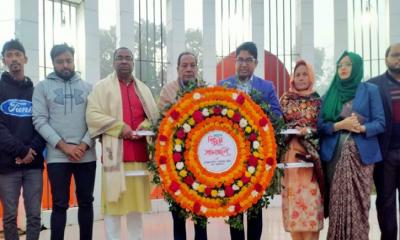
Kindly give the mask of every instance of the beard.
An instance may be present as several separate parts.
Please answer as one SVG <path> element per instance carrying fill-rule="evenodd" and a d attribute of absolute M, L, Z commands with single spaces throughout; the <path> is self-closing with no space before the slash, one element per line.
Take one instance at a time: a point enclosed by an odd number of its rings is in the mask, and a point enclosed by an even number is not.
<path fill-rule="evenodd" d="M 395 74 L 400 74 L 400 67 L 396 67 L 388 66 L 389 71 Z"/>
<path fill-rule="evenodd" d="M 56 75 L 64 80 L 66 80 L 66 81 L 71 79 L 75 74 L 75 71 L 73 70 L 69 70 L 71 71 L 65 71 L 59 72 L 61 71 L 55 71 L 55 73 Z"/>

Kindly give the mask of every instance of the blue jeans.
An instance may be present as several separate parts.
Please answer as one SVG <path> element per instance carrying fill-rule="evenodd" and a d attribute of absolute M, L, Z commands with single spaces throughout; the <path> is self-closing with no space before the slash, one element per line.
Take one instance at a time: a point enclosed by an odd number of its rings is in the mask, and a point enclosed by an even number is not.
<path fill-rule="evenodd" d="M 13 172 L 0 174 L 0 197 L 3 208 L 3 226 L 5 239 L 10 240 L 14 240 L 19 239 L 17 228 L 17 212 L 21 188 L 23 189 L 24 204 L 26 213 L 27 222 L 26 239 L 29 240 L 35 240 L 39 239 L 41 227 L 41 209 L 43 178 L 43 169 L 27 169 Z"/>
<path fill-rule="evenodd" d="M 77 202 L 78 200 L 78 220 L 80 231 L 80 240 L 88 240 L 92 239 L 93 221 L 93 194 L 95 181 L 96 163 L 94 160 L 94 162 L 82 163 L 52 163 L 47 166 L 51 188 L 53 205 L 51 217 L 51 240 L 63 240 L 66 222 L 66 212 L 69 206 L 70 188 L 72 174 L 74 176 Z"/>

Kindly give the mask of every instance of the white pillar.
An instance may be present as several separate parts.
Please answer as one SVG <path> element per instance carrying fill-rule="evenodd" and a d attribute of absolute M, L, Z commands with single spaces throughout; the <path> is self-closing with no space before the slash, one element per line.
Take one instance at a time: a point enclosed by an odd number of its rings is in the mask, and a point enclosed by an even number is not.
<path fill-rule="evenodd" d="M 264 70 L 264 51 L 265 47 L 264 40 L 264 35 L 265 31 L 264 24 L 264 1 L 262 0 L 252 0 L 251 3 L 252 28 L 252 39 L 255 44 L 256 44 L 258 51 L 258 65 L 256 69 L 255 70 L 255 75 L 264 78 L 265 75 Z"/>
<path fill-rule="evenodd" d="M 99 37 L 98 8 L 98 0 L 85 0 L 77 7 L 77 33 L 79 37 L 77 43 L 77 50 L 75 56 L 77 63 L 78 70 L 80 70 L 82 79 L 93 84 L 100 80 L 100 60 Z M 93 205 L 94 209 L 94 220 L 100 219 L 101 213 L 101 164 L 97 164 L 95 188 L 94 191 L 94 201 Z M 97 154 L 99 160 L 100 158 L 100 147 L 97 143 Z"/>
<path fill-rule="evenodd" d="M 31 78 L 34 83 L 39 82 L 39 18 L 38 14 L 39 10 L 39 1 L 31 1 L 15 0 L 14 2 L 15 12 L 14 19 L 12 22 L 16 39 L 17 37 L 22 43 L 26 51 L 26 55 L 28 58 L 28 64 L 25 65 L 25 75 Z M 4 8 L 3 11 L 7 11 Z"/>
<path fill-rule="evenodd" d="M 389 14 L 389 26 L 390 40 L 390 44 L 399 43 L 400 43 L 400 30 L 399 26 L 400 20 L 400 1 L 398 0 L 389 0 L 389 8 L 388 6 Z"/>
<path fill-rule="evenodd" d="M 100 80 L 100 70 L 99 37 L 98 9 L 98 0 L 85 0 L 78 6 L 77 13 L 77 36 L 79 36 L 77 40 L 77 49 L 75 57 L 77 61 L 77 70 L 79 70 L 83 79 L 93 84 L 99 80 Z"/>
<path fill-rule="evenodd" d="M 297 0 L 296 3 L 296 51 L 299 55 L 299 58 L 305 60 L 309 63 L 313 65 L 314 63 L 314 4 L 314 0 Z"/>
<path fill-rule="evenodd" d="M 117 0 L 116 15 L 117 16 L 116 21 L 116 38 L 117 40 L 116 47 L 126 47 L 134 51 L 134 38 L 135 34 L 134 30 L 134 1 L 130 0 Z"/>
<path fill-rule="evenodd" d="M 347 0 L 335 0 L 334 3 L 334 61 L 336 61 L 344 50 L 348 50 L 349 45 L 348 44 L 348 22 L 349 24 L 348 15 L 348 11 Z"/>
<path fill-rule="evenodd" d="M 216 18 L 215 9 L 215 0 L 203 0 L 203 46 L 203 79 L 210 85 L 216 85 L 216 63 L 217 65 L 216 56 L 216 25 L 215 16 Z"/>
<path fill-rule="evenodd" d="M 166 23 L 167 53 L 167 59 L 168 63 L 167 72 L 167 82 L 176 80 L 177 76 L 177 59 L 180 53 L 186 50 L 185 43 L 185 35 L 184 12 L 184 0 L 167 0 L 167 11 L 166 15 L 167 19 Z"/>

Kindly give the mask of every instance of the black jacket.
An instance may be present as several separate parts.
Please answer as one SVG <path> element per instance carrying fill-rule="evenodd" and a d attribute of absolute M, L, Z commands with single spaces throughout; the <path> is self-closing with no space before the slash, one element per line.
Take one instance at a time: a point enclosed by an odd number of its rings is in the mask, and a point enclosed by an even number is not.
<path fill-rule="evenodd" d="M 380 93 L 382 101 L 385 114 L 385 119 L 386 123 L 385 128 L 385 132 L 384 132 L 378 136 L 378 137 L 383 158 L 384 160 L 389 149 L 392 131 L 392 102 L 391 98 L 389 82 L 393 78 L 387 71 L 385 73 L 376 77 L 370 79 L 368 82 L 372 83 L 378 86 Z"/>
<path fill-rule="evenodd" d="M 28 77 L 23 81 L 14 80 L 12 76 L 8 72 L 4 72 L 1 76 L 0 85 L 0 173 L 5 173 L 25 169 L 37 168 L 38 169 L 43 168 L 43 152 L 45 145 L 45 141 L 35 130 L 32 121 L 32 96 L 34 87 L 32 82 Z M 18 165 L 14 162 L 16 157 L 24 158 L 28 152 L 30 147 L 35 150 L 37 154 L 34 160 L 29 164 L 22 164 Z"/>

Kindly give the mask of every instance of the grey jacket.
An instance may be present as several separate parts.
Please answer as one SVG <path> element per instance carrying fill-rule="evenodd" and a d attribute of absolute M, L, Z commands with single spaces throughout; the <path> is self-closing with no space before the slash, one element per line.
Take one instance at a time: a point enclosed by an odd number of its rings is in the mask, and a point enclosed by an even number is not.
<path fill-rule="evenodd" d="M 74 144 L 86 143 L 89 147 L 83 159 L 77 163 L 96 161 L 96 155 L 94 142 L 89 135 L 85 117 L 87 102 L 87 97 L 91 91 L 92 85 L 82 80 L 79 75 L 75 74 L 70 80 L 64 80 L 60 78 L 53 72 L 47 76 L 45 80 L 39 82 L 35 88 L 32 99 L 32 105 L 33 123 L 36 129 L 46 141 L 47 153 L 46 163 L 52 163 L 71 162 L 63 152 L 56 148 L 57 143 L 62 139 L 67 143 Z"/>

